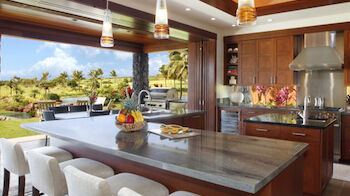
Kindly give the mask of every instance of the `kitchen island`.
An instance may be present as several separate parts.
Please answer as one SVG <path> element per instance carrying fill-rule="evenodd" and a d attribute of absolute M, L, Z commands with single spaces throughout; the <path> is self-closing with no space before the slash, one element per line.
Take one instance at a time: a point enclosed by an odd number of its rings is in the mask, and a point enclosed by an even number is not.
<path fill-rule="evenodd" d="M 304 143 L 286 141 L 244 136 L 232 135 L 201 130 L 196 130 L 202 135 L 189 138 L 177 140 L 164 139 L 157 135 L 148 133 L 147 130 L 131 133 L 121 132 L 115 125 L 114 116 L 102 116 L 97 117 L 22 124 L 23 128 L 49 135 L 51 139 L 51 144 L 65 149 L 73 153 L 75 157 L 85 157 L 100 161 L 114 168 L 116 172 L 131 172 L 157 181 L 168 187 L 171 192 L 178 190 L 187 190 L 202 195 L 216 195 L 225 196 L 231 195 L 290 196 L 302 196 L 302 180 L 304 153 L 307 149 L 308 145 Z M 154 123 L 148 123 L 147 129 L 158 129 L 161 125 Z"/>
<path fill-rule="evenodd" d="M 310 120 L 304 124 L 302 119 L 298 118 L 297 115 L 285 114 L 278 114 L 268 114 L 260 115 L 244 119 L 245 125 L 244 131 L 246 135 L 253 136 L 286 140 L 300 142 L 304 142 L 310 145 L 305 157 L 304 172 L 304 193 L 308 195 L 322 195 L 322 193 L 332 176 L 333 172 L 333 144 L 334 126 L 335 119 L 319 120 Z"/>

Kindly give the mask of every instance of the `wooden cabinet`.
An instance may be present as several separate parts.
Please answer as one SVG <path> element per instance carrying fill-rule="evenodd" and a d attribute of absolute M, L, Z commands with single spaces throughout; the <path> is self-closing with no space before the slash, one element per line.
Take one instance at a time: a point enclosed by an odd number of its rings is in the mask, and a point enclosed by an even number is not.
<path fill-rule="evenodd" d="M 346 30 L 344 33 L 344 72 L 345 76 L 344 81 L 346 86 L 350 86 L 350 30 Z"/>
<path fill-rule="evenodd" d="M 289 65 L 293 60 L 294 56 L 294 44 L 292 35 L 287 37 L 284 37 L 276 38 L 275 41 L 276 52 L 275 57 L 275 62 L 273 80 L 272 79 L 273 84 L 278 85 L 289 85 L 293 84 L 293 80 L 294 76 L 293 71 L 290 70 Z"/>
<path fill-rule="evenodd" d="M 333 126 L 329 126 L 328 128 L 322 130 L 320 129 L 312 129 L 292 127 L 275 125 L 269 125 L 257 123 L 246 123 L 245 127 L 245 131 L 246 135 L 253 136 L 257 136 L 270 138 L 287 140 L 299 142 L 308 143 L 309 145 L 307 152 L 305 153 L 304 168 L 304 174 L 303 191 L 305 194 L 316 195 L 322 195 L 322 192 L 325 188 L 332 176 L 333 172 Z"/>
<path fill-rule="evenodd" d="M 256 40 L 251 40 L 247 41 L 243 41 L 239 43 L 239 47 L 240 55 L 238 71 L 239 69 L 239 84 L 242 85 L 251 85 L 256 83 L 255 78 L 255 72 L 257 61 L 257 57 L 256 53 L 257 48 L 257 44 Z"/>
<path fill-rule="evenodd" d="M 350 160 L 350 116 L 346 115 L 343 115 L 342 118 L 342 140 L 341 144 L 342 144 L 341 154 L 341 158 L 344 160 Z"/>
<path fill-rule="evenodd" d="M 293 36 L 287 36 L 285 37 L 280 37 L 267 39 L 263 39 L 243 41 L 239 43 L 240 58 L 239 65 L 239 85 L 293 85 L 293 71 L 289 69 L 289 64 L 293 61 L 294 45 Z"/>

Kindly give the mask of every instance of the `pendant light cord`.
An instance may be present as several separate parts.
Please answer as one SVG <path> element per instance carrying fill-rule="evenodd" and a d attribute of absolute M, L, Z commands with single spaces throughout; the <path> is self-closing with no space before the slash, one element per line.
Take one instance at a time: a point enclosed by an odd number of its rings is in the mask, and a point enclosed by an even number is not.
<path fill-rule="evenodd" d="M 106 9 L 109 9 L 109 0 L 107 0 L 107 4 L 106 2 L 107 6 L 106 4 Z"/>

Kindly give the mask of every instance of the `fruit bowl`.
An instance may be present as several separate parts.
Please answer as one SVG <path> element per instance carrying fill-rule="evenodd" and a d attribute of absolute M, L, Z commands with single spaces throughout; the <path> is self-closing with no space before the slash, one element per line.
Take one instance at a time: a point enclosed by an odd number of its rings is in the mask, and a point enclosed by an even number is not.
<path fill-rule="evenodd" d="M 118 128 L 122 131 L 124 131 L 129 132 L 142 130 L 147 124 L 147 122 L 146 121 L 134 123 L 121 123 L 117 121 L 115 122 L 117 123 L 115 123 Z"/>

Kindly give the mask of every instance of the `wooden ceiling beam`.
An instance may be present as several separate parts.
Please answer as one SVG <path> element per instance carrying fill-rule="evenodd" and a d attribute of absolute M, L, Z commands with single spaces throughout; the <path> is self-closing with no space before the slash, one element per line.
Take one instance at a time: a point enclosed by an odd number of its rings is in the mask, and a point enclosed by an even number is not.
<path fill-rule="evenodd" d="M 109 9 L 113 12 L 134 18 L 151 23 L 153 24 L 155 20 L 155 15 L 122 5 L 113 2 L 109 2 Z M 170 28 L 171 28 L 187 32 L 189 35 L 189 37 L 194 36 L 192 37 L 197 37 L 201 39 L 217 39 L 217 35 L 214 33 L 201 29 L 188 25 L 173 20 L 169 20 L 169 24 Z M 85 5 L 91 6 L 100 9 L 105 9 L 106 7 L 106 0 L 69 0 L 71 1 Z"/>
<path fill-rule="evenodd" d="M 258 16 L 281 13 L 286 12 L 299 10 L 304 9 L 317 7 L 324 6 L 341 3 L 348 2 L 350 2 L 350 0 L 296 0 L 292 1 L 280 3 L 273 4 L 275 5 L 261 6 L 257 7 L 257 12 Z M 236 16 L 236 11 L 238 7 L 237 3 L 231 0 L 199 0 L 201 1 L 212 6 L 217 8 L 231 15 Z"/>

